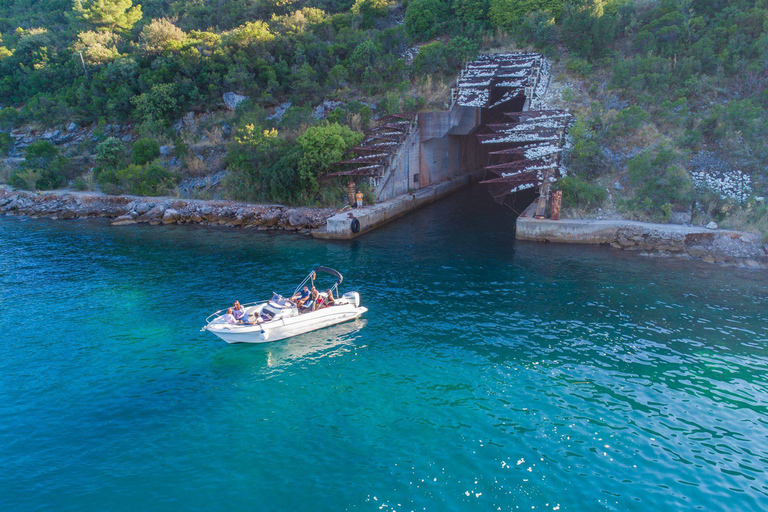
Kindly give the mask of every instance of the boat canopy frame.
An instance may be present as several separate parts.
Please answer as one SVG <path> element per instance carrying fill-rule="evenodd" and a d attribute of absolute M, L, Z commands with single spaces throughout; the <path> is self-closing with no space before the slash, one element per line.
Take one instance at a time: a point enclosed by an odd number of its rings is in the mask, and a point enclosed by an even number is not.
<path fill-rule="evenodd" d="M 293 293 L 292 296 L 297 294 L 301 289 L 305 285 L 309 282 L 315 280 L 317 272 L 321 272 L 329 274 L 335 277 L 337 280 L 334 285 L 330 288 L 331 292 L 335 290 L 337 296 L 338 294 L 338 286 L 343 282 L 343 277 L 341 273 L 335 270 L 328 267 L 322 266 L 318 266 L 309 273 L 296 288 Z"/>

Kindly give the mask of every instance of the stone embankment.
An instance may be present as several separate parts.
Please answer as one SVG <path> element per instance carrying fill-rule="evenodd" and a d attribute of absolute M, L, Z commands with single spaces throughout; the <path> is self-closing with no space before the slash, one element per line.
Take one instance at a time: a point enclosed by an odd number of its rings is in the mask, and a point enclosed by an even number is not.
<path fill-rule="evenodd" d="M 292 208 L 279 205 L 262 205 L 224 201 L 186 200 L 162 197 L 110 196 L 92 193 L 66 192 L 33 193 L 13 190 L 0 186 L 0 214 L 19 215 L 57 219 L 92 218 L 112 218 L 111 225 L 116 226 L 146 223 L 150 225 L 171 224 L 194 224 L 248 228 L 263 230 L 279 229 L 304 233 L 325 225 L 326 219 L 336 213 L 335 209 L 321 208 Z"/>
<path fill-rule="evenodd" d="M 517 219 L 516 238 L 523 240 L 589 244 L 608 244 L 619 249 L 635 251 L 647 254 L 696 258 L 709 263 L 716 263 L 756 268 L 768 268 L 768 245 L 764 244 L 759 236 L 750 233 L 701 227 L 639 222 L 624 220 L 586 220 L 566 219 L 557 221 L 536 219 L 532 218 L 533 210 L 529 209 Z"/>

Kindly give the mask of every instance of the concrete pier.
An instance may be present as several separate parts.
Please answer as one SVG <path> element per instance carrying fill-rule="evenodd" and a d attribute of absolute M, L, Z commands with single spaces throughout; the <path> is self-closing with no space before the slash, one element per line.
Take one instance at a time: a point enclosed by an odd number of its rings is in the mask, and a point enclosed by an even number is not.
<path fill-rule="evenodd" d="M 339 213 L 329 218 L 325 226 L 311 231 L 313 237 L 325 239 L 351 239 L 368 232 L 386 223 L 458 190 L 480 179 L 482 175 L 482 171 L 448 179 L 439 183 L 420 188 L 386 201 L 361 208 Z M 352 225 L 355 218 L 359 223 L 360 229 L 356 234 L 352 230 Z"/>
<path fill-rule="evenodd" d="M 615 248 L 649 254 L 672 255 L 694 258 L 710 263 L 721 263 L 754 268 L 768 268 L 768 245 L 764 244 L 759 236 L 754 234 L 720 229 L 708 229 L 704 227 L 662 224 L 622 220 L 566 219 L 556 221 L 532 218 L 537 204 L 533 203 L 516 221 L 516 238 L 520 240 L 546 242 L 586 244 L 609 244 Z"/>

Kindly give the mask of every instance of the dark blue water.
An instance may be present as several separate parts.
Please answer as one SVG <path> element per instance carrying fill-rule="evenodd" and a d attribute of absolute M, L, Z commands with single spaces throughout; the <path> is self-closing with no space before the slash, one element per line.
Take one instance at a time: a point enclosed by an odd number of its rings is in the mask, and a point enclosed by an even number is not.
<path fill-rule="evenodd" d="M 768 506 L 768 274 L 683 261 L 640 257 L 604 248 L 515 243 L 511 212 L 490 202 L 482 189 L 458 194 L 350 243 L 328 243 L 294 235 L 186 227 L 110 227 L 98 222 L 0 219 L 0 510 L 355 510 L 442 511 L 535 510 L 587 511 L 602 510 L 765 510 Z M 234 301 L 262 300 L 272 291 L 287 291 L 317 263 L 342 270 L 347 288 L 359 290 L 370 312 L 361 321 L 262 346 L 228 345 L 199 330 L 207 314 Z"/>

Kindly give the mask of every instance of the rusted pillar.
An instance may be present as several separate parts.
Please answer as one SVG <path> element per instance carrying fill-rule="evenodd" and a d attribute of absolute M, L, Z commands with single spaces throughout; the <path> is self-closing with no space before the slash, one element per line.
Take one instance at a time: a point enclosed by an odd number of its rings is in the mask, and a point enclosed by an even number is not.
<path fill-rule="evenodd" d="M 354 181 L 350 180 L 347 184 L 346 189 L 346 193 L 349 205 L 354 207 L 356 196 L 356 186 Z"/>
<path fill-rule="evenodd" d="M 560 220 L 561 205 L 562 195 L 562 191 L 558 190 L 558 191 L 553 192 L 552 196 L 551 205 L 551 209 L 550 220 Z"/>

